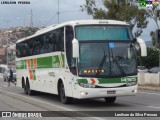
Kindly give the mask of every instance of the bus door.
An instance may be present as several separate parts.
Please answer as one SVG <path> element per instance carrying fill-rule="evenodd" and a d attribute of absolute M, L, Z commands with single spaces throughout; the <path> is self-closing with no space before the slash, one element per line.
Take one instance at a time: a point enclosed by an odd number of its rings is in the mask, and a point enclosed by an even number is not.
<path fill-rule="evenodd" d="M 66 66 L 65 73 L 65 85 L 67 89 L 67 95 L 71 97 L 73 96 L 73 92 L 72 89 L 73 91 L 72 85 L 73 87 L 73 82 L 71 78 L 71 74 L 69 68 L 68 70 Z"/>

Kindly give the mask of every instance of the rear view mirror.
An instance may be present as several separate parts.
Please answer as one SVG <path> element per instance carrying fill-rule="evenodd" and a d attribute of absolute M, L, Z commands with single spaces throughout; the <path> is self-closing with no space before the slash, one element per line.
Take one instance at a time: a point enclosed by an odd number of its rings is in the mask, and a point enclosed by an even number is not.
<path fill-rule="evenodd" d="M 79 43 L 77 39 L 75 37 L 72 41 L 72 46 L 73 54 L 73 58 L 78 58 L 79 56 Z"/>
<path fill-rule="evenodd" d="M 147 48 L 144 40 L 143 40 L 139 38 L 138 39 L 137 37 L 136 42 L 139 43 L 141 50 L 141 56 L 143 57 L 147 56 Z"/>

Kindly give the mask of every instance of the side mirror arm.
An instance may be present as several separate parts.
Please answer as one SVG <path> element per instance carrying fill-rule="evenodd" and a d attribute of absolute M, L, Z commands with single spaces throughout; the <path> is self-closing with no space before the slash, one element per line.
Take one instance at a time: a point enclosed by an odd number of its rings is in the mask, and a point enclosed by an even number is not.
<path fill-rule="evenodd" d="M 141 56 L 143 57 L 147 56 L 147 47 L 145 41 L 139 38 L 136 38 L 136 42 L 139 43 L 141 50 Z"/>

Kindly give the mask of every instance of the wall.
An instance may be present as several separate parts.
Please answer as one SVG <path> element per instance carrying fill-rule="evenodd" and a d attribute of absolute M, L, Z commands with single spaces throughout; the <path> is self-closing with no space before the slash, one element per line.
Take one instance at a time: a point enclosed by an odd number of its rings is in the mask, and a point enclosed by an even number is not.
<path fill-rule="evenodd" d="M 138 73 L 138 84 L 141 85 L 150 84 L 158 86 L 160 86 L 160 73 L 146 73 L 140 72 L 142 73 Z"/>

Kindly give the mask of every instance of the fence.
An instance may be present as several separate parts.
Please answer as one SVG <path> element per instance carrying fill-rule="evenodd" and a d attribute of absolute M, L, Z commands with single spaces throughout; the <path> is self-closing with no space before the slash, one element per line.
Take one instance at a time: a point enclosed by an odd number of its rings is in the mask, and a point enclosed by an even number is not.
<path fill-rule="evenodd" d="M 150 85 L 160 86 L 160 73 L 145 73 L 141 72 L 139 73 L 138 74 L 138 84 L 141 85 L 152 84 Z"/>

